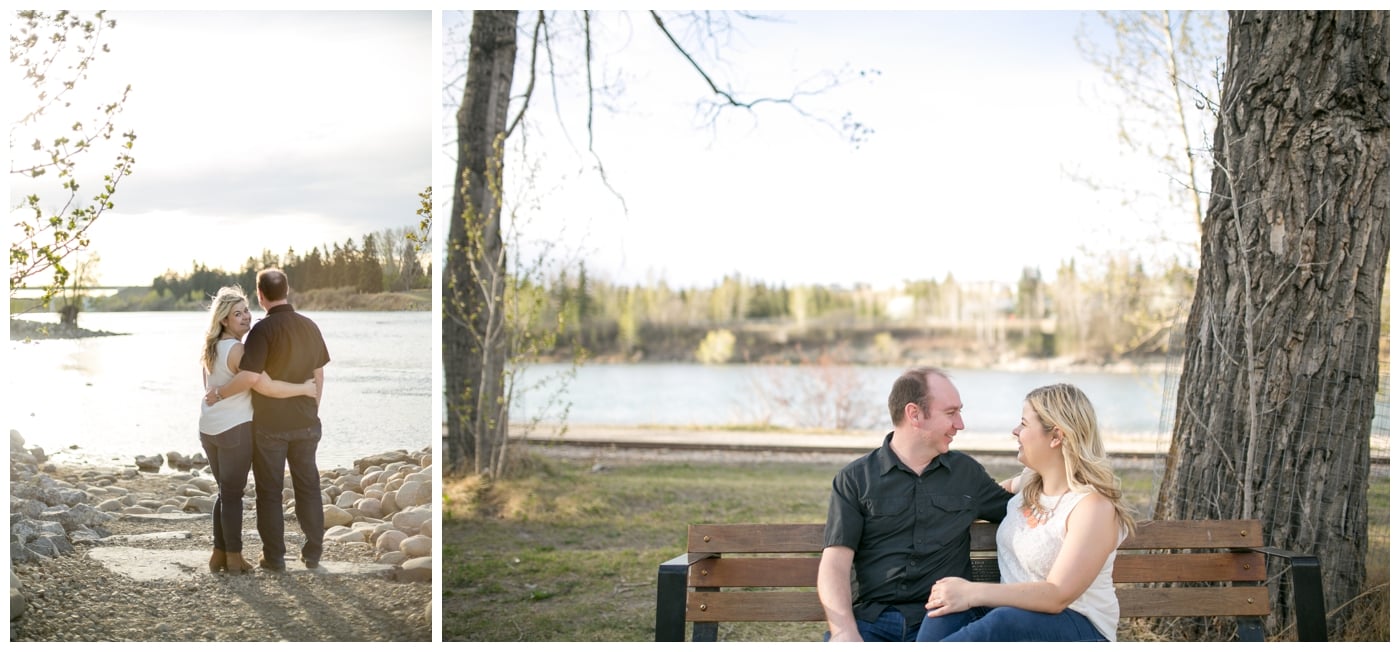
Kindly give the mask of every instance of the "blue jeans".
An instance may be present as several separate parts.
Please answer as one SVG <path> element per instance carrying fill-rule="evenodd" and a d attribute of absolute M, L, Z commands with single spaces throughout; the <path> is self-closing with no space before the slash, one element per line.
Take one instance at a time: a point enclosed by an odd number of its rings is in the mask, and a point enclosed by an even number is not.
<path fill-rule="evenodd" d="M 243 498 L 253 457 L 251 422 L 245 422 L 214 436 L 201 433 L 200 439 L 218 488 L 218 495 L 213 506 L 213 534 L 214 548 L 228 552 L 242 553 Z"/>
<path fill-rule="evenodd" d="M 1048 614 L 1011 607 L 979 608 L 939 617 L 926 617 L 919 629 L 917 641 L 969 642 L 982 642 L 1074 641 L 1079 642 L 1106 641 L 1085 616 L 1068 608 L 1057 614 Z"/>
<path fill-rule="evenodd" d="M 913 628 L 908 625 L 902 613 L 896 607 L 888 607 L 872 622 L 856 619 L 857 629 L 863 641 L 868 642 L 913 642 L 919 630 Z M 831 633 L 825 632 L 822 640 L 829 640 Z"/>
<path fill-rule="evenodd" d="M 290 469 L 294 498 L 295 514 L 306 540 L 302 550 L 302 559 L 319 561 L 322 553 L 324 530 L 324 517 L 319 473 L 316 462 L 316 452 L 321 435 L 320 424 L 309 428 L 289 432 L 273 433 L 258 431 L 254 434 L 253 472 L 256 485 L 256 518 L 258 531 L 263 545 L 263 557 L 273 562 L 284 562 L 286 550 L 282 504 L 283 470 Z"/>

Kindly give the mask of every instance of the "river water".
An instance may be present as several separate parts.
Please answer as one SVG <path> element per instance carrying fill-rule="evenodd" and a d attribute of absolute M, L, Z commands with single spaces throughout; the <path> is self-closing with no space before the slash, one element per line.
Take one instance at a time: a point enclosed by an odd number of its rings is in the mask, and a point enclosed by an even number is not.
<path fill-rule="evenodd" d="M 702 429 L 765 426 L 886 433 L 891 427 L 886 404 L 889 388 L 904 367 L 826 365 L 822 366 L 708 365 L 690 363 L 646 363 L 638 364 L 584 364 L 576 369 L 563 363 L 526 366 L 517 378 L 511 420 L 517 427 L 535 420 L 547 427 L 565 422 L 573 426 L 657 426 Z M 1156 364 L 1142 369 L 1049 372 L 1028 370 L 948 369 L 963 399 L 966 430 L 958 439 L 967 446 L 1005 441 L 1019 420 L 1025 394 L 1039 386 L 1062 382 L 1075 384 L 1087 394 L 1094 406 L 1102 435 L 1110 447 L 1165 453 L 1169 446 L 1180 364 Z M 1383 375 L 1371 437 L 1373 456 L 1389 457 L 1389 378 Z M 849 406 L 844 421 L 836 422 L 834 406 L 844 403 Z"/>
<path fill-rule="evenodd" d="M 8 388 L 4 405 L 9 428 L 18 430 L 29 445 L 38 445 L 51 455 L 75 447 L 68 455 L 130 463 L 135 455 L 153 455 L 174 451 L 189 454 L 201 451 L 198 435 L 199 402 L 203 394 L 199 355 L 207 314 L 200 312 L 151 312 L 147 313 L 83 313 L 79 323 L 84 329 L 123 333 L 117 336 L 10 343 L 5 366 Z M 326 388 L 320 410 L 324 431 L 317 458 L 324 469 L 350 465 L 357 458 L 397 449 L 417 450 L 432 445 L 432 321 L 430 311 L 407 312 L 306 312 L 321 328 L 332 360 L 325 370 Z M 33 315 L 24 318 L 51 321 L 53 315 Z M 255 308 L 254 320 L 264 314 Z"/>
<path fill-rule="evenodd" d="M 553 423 L 567 406 L 569 423 L 593 425 L 738 426 L 767 425 L 789 427 L 888 430 L 889 418 L 886 403 L 890 386 L 903 367 L 835 366 L 818 367 L 660 363 L 619 365 L 582 365 L 572 379 L 565 381 L 569 365 L 549 364 L 528 366 L 518 380 L 512 420 L 518 422 L 534 418 Z M 1170 413 L 1166 380 L 1161 369 L 1137 372 L 1047 372 L 949 369 L 964 403 L 964 419 L 969 434 L 1007 434 L 1019 422 L 1024 395 L 1037 386 L 1060 382 L 1071 382 L 1085 391 L 1095 406 L 1101 429 L 1118 437 L 1156 437 L 1164 408 Z M 838 419 L 834 405 L 847 404 L 846 416 Z"/>

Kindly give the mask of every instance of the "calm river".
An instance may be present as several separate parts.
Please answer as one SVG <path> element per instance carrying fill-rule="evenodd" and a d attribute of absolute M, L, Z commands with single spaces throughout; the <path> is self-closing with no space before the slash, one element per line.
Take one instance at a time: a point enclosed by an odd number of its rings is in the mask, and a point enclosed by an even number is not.
<path fill-rule="evenodd" d="M 517 427 L 535 419 L 544 424 L 558 424 L 567 408 L 567 424 L 579 426 L 625 426 L 718 427 L 765 425 L 800 428 L 833 428 L 834 407 L 844 401 L 848 406 L 844 429 L 882 434 L 890 429 L 886 400 L 891 385 L 904 367 L 831 366 L 825 367 L 646 363 L 582 365 L 569 380 L 570 365 L 543 364 L 526 367 L 517 381 L 511 420 Z M 1044 372 L 1017 370 L 949 369 L 963 399 L 966 430 L 960 438 L 966 446 L 1009 438 L 1012 428 L 1018 423 L 1025 394 L 1039 386 L 1066 381 L 1082 388 L 1093 402 L 1103 436 L 1110 442 L 1133 443 L 1136 449 L 1163 452 L 1169 447 L 1180 363 L 1175 367 L 1160 364 L 1137 372 L 1089 371 Z M 1382 375 L 1372 433 L 1373 455 L 1389 456 L 1389 377 Z"/>
<path fill-rule="evenodd" d="M 208 316 L 201 312 L 152 312 L 148 313 L 83 313 L 79 322 L 84 329 L 123 333 L 119 336 L 11 343 L 5 367 L 9 385 L 5 401 L 8 426 L 19 431 L 29 445 L 39 445 L 50 455 L 76 445 L 78 454 L 129 463 L 136 454 L 199 453 L 198 420 L 202 389 L 199 354 Z M 325 429 L 318 456 L 323 469 L 350 465 L 355 459 L 396 449 L 418 450 L 430 446 L 433 440 L 431 405 L 432 312 L 307 312 L 322 330 L 332 360 L 325 370 L 326 388 L 320 411 Z M 54 320 L 54 315 L 29 315 L 25 319 Z M 255 320 L 264 314 L 255 308 Z"/>
<path fill-rule="evenodd" d="M 568 423 L 594 425 L 722 426 L 764 424 L 791 427 L 833 427 L 834 406 L 844 400 L 851 406 L 844 421 L 849 429 L 887 430 L 889 420 L 886 402 L 890 386 L 904 368 L 856 366 L 815 367 L 657 363 L 659 364 L 583 365 L 571 381 L 561 382 L 561 375 L 569 370 L 568 365 L 536 365 L 527 367 L 518 385 L 513 422 L 538 417 L 545 422 L 556 422 L 562 408 L 568 407 Z M 1119 437 L 1156 437 L 1164 408 L 1165 382 L 1161 370 L 1137 373 L 1081 372 L 1053 373 L 949 369 L 965 405 L 964 418 L 969 434 L 1008 434 L 1020 419 L 1022 401 L 1028 391 L 1040 385 L 1066 381 L 1080 386 L 1094 402 L 1102 429 Z"/>

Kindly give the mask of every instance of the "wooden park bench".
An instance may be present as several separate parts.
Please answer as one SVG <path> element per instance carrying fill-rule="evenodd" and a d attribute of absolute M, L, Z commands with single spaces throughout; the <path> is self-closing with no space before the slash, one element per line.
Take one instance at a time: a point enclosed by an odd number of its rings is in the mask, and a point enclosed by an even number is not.
<path fill-rule="evenodd" d="M 1122 618 L 1235 616 L 1239 640 L 1264 641 L 1262 617 L 1269 614 L 1270 603 L 1266 581 L 1266 556 L 1279 557 L 1289 561 L 1299 641 L 1326 641 L 1326 630 L 1320 566 L 1316 557 L 1265 546 L 1259 520 L 1221 520 L 1217 521 L 1142 521 L 1135 534 L 1121 544 L 1113 572 Z M 693 623 L 692 641 L 715 641 L 721 622 L 799 622 L 826 621 L 815 589 L 823 531 L 823 524 L 729 524 L 689 526 L 687 552 L 661 564 L 658 570 L 656 626 L 656 641 L 685 641 L 685 623 Z M 980 522 L 972 526 L 971 541 L 974 581 L 997 581 L 995 524 Z"/>

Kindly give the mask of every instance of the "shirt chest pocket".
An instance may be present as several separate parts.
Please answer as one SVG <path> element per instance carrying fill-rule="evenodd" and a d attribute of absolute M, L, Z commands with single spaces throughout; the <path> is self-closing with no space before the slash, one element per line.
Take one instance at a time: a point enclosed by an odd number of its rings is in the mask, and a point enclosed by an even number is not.
<path fill-rule="evenodd" d="M 914 504 L 907 498 L 891 498 L 869 499 L 865 500 L 865 506 L 872 519 L 907 517 Z"/>
<path fill-rule="evenodd" d="M 950 543 L 962 535 L 966 534 L 976 517 L 972 497 L 965 495 L 932 495 L 927 498 L 926 506 L 921 506 L 924 513 L 920 515 L 932 539 L 943 544 Z"/>

